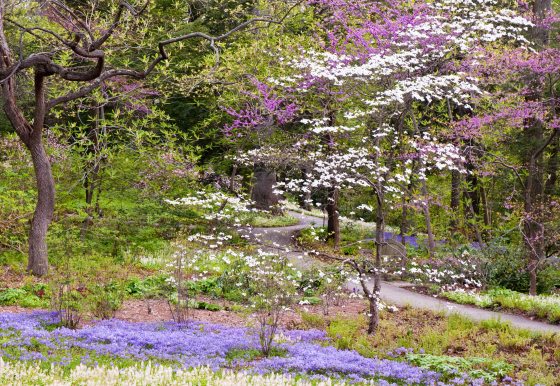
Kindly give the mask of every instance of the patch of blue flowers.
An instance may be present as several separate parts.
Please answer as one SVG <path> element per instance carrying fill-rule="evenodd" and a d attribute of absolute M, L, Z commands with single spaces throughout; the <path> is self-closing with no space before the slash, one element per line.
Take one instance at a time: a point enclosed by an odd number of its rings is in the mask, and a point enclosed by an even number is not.
<path fill-rule="evenodd" d="M 26 361 L 43 361 L 51 363 L 56 360 L 58 365 L 66 365 L 70 363 L 69 355 L 80 355 L 80 363 L 95 365 L 97 357 L 104 356 L 119 359 L 172 363 L 178 367 L 189 368 L 206 365 L 214 369 L 231 368 L 263 374 L 273 372 L 299 374 L 316 378 L 342 378 L 351 382 L 358 382 L 368 379 L 377 379 L 380 384 L 431 385 L 440 384 L 440 374 L 400 361 L 364 357 L 354 351 L 337 349 L 327 345 L 325 333 L 318 330 L 286 330 L 281 333 L 277 345 L 284 355 L 265 358 L 246 357 L 228 358 L 228 353 L 241 350 L 259 350 L 258 338 L 250 328 L 229 327 L 199 322 L 179 324 L 170 322 L 160 323 L 133 323 L 117 320 L 101 321 L 77 330 L 60 327 L 52 328 L 58 320 L 56 313 L 41 312 L 29 314 L 0 314 L 0 355 L 6 359 Z"/>

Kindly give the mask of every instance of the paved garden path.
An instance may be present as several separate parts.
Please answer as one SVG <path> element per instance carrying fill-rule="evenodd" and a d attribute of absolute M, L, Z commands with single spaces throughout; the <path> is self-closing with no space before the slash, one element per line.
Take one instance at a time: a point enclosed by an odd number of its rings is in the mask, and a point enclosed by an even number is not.
<path fill-rule="evenodd" d="M 560 333 L 560 326 L 544 323 L 520 316 L 507 313 L 490 311 L 466 305 L 462 305 L 414 292 L 406 289 L 410 284 L 402 282 L 382 282 L 380 296 L 384 301 L 401 307 L 407 305 L 417 308 L 443 312 L 447 314 L 457 313 L 476 321 L 495 319 L 510 322 L 512 326 L 539 332 L 547 332 Z M 263 248 L 268 251 L 274 251 L 286 253 L 297 268 L 304 269 L 323 264 L 300 251 L 294 250 L 293 243 L 293 237 L 296 232 L 314 224 L 321 226 L 324 219 L 297 212 L 289 211 L 290 215 L 300 220 L 299 224 L 293 226 L 269 228 L 255 228 L 251 230 L 250 235 L 254 241 L 262 244 Z"/>

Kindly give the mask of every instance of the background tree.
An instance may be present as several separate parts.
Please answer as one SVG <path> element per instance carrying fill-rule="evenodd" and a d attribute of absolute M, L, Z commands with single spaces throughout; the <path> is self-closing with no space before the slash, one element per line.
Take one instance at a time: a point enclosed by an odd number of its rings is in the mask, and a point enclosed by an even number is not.
<path fill-rule="evenodd" d="M 235 32 L 256 21 L 269 21 L 268 17 L 248 20 L 226 33 L 216 36 L 198 32 L 184 34 L 157 43 L 160 52 L 152 54 L 156 42 L 147 35 L 146 27 L 150 20 L 139 17 L 150 12 L 149 4 L 134 4 L 123 2 L 109 7 L 110 12 L 100 3 L 85 11 L 77 5 L 57 1 L 25 3 L 2 1 L 0 5 L 0 76 L 5 113 L 13 128 L 30 153 L 33 162 L 37 184 L 38 199 L 29 234 L 29 251 L 28 270 L 37 275 L 45 275 L 48 269 L 46 234 L 53 215 L 55 203 L 55 188 L 50 161 L 43 142 L 46 119 L 51 110 L 57 106 L 83 97 L 100 87 L 102 83 L 117 77 L 144 79 L 162 62 L 168 59 L 167 45 L 195 38 L 203 38 L 217 52 L 216 42 L 225 39 Z M 21 90 L 27 86 L 32 87 L 34 96 L 28 113 L 19 103 Z M 31 71 L 34 79 L 29 82 L 23 75 Z M 127 43 L 132 41 L 140 45 L 141 49 Z M 123 58 L 123 44 L 129 57 Z M 39 43 L 38 46 L 27 44 L 31 40 Z M 54 82 L 62 82 L 61 86 L 53 88 Z M 132 59 L 140 57 L 140 61 Z"/>

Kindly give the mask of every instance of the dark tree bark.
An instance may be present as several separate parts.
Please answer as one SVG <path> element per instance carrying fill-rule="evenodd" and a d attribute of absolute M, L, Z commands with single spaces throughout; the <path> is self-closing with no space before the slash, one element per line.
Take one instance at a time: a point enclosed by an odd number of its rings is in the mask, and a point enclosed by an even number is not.
<path fill-rule="evenodd" d="M 236 192 L 236 187 L 235 180 L 237 175 L 238 169 L 238 167 L 235 163 L 232 167 L 232 171 L 230 176 L 229 187 L 230 188 L 228 188 L 230 192 L 235 194 Z"/>
<path fill-rule="evenodd" d="M 471 162 L 467 162 L 466 167 L 467 171 L 467 175 L 465 180 L 466 186 L 463 193 L 464 203 L 464 217 L 468 226 L 467 230 L 470 228 L 470 232 L 468 231 L 469 237 L 474 237 L 478 243 L 482 245 L 483 241 L 482 235 L 479 224 L 479 220 L 481 213 L 484 208 L 482 202 L 482 191 L 481 183 L 476 173 L 476 166 Z M 470 157 L 478 157 L 478 152 L 474 152 Z"/>
<path fill-rule="evenodd" d="M 42 276 L 48 274 L 48 252 L 46 240 L 47 231 L 53 217 L 55 202 L 55 184 L 48 156 L 43 145 L 40 131 L 33 133 L 31 140 L 26 145 L 32 157 L 37 187 L 38 197 L 29 233 L 29 256 L 27 270 L 35 275 Z"/>
<path fill-rule="evenodd" d="M 55 197 L 55 185 L 49 159 L 42 141 L 43 127 L 46 113 L 45 90 L 44 82 L 46 74 L 44 66 L 36 66 L 34 80 L 35 107 L 33 125 L 28 121 L 17 103 L 16 86 L 15 77 L 6 78 L 2 85 L 3 107 L 7 117 L 18 136 L 30 153 L 34 169 L 38 196 L 29 233 L 29 249 L 27 270 L 31 273 L 41 276 L 48 273 L 48 251 L 46 239 L 48 228 L 53 218 Z M 3 22 L 4 18 L 4 4 L 0 2 L 0 54 L 3 59 L 0 66 L 0 70 L 11 67 L 11 52 L 4 34 Z"/>
<path fill-rule="evenodd" d="M 458 221 L 460 208 L 461 182 L 461 172 L 454 170 L 451 173 L 451 198 L 450 202 L 451 214 L 451 219 L 450 226 L 452 230 L 457 231 L 459 227 Z"/>
<path fill-rule="evenodd" d="M 465 196 L 467 200 L 471 203 L 474 213 L 478 216 L 480 213 L 480 200 L 479 189 L 478 178 L 475 173 L 475 167 L 472 165 L 468 165 L 467 168 L 468 172 L 466 177 L 467 187 L 465 191 Z"/>
<path fill-rule="evenodd" d="M 335 247 L 338 247 L 340 242 L 340 226 L 338 205 L 339 201 L 339 189 L 335 188 L 331 188 L 328 190 L 326 208 L 328 218 L 327 225 L 327 241 L 331 241 Z"/>
<path fill-rule="evenodd" d="M 276 172 L 268 169 L 264 164 L 260 163 L 254 165 L 254 174 L 255 178 L 252 190 L 251 198 L 254 202 L 255 208 L 268 211 L 277 211 L 278 209 L 279 198 L 274 192 L 274 186 L 277 182 L 276 177 Z"/>
<path fill-rule="evenodd" d="M 537 294 L 537 272 L 539 261 L 544 257 L 544 227 L 542 223 L 539 219 L 540 215 L 539 211 L 540 201 L 542 198 L 543 189 L 542 182 L 542 169 L 539 161 L 542 161 L 542 155 L 532 154 L 527 170 L 528 174 L 525 182 L 524 209 L 523 238 L 527 252 L 528 270 L 530 282 L 530 287 L 529 292 L 532 296 Z M 533 138 L 542 137 L 542 133 L 533 133 Z M 540 125 L 533 125 L 533 127 Z"/>
<path fill-rule="evenodd" d="M 554 138 L 556 130 L 547 142 L 545 138 L 544 124 L 538 119 L 532 119 L 526 122 L 524 133 L 525 141 L 529 148 L 527 152 L 525 161 L 527 176 L 525 180 L 524 197 L 523 238 L 525 244 L 527 265 L 530 283 L 529 294 L 537 295 L 537 272 L 539 263 L 544 257 L 544 225 L 541 220 L 543 205 L 544 183 L 544 151 Z M 536 25 L 532 31 L 533 42 L 542 49 L 549 43 L 549 31 L 538 24 L 548 16 L 551 9 L 551 0 L 535 0 L 533 4 L 533 12 L 536 18 Z M 537 79 L 529 79 L 529 85 L 534 92 L 526 97 L 527 101 L 537 101 L 542 99 L 541 85 Z"/>

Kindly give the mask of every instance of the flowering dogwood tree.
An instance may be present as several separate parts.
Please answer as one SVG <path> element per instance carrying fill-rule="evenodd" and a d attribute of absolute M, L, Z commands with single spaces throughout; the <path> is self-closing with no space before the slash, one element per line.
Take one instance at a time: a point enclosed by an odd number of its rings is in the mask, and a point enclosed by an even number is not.
<path fill-rule="evenodd" d="M 326 13 L 319 27 L 323 40 L 319 49 L 293 48 L 292 55 L 279 54 L 279 62 L 287 68 L 287 75 L 268 80 L 283 90 L 289 99 L 300 103 L 299 112 L 307 112 L 308 94 L 334 89 L 342 111 L 314 110 L 312 117 L 300 121 L 308 127 L 307 139 L 312 136 L 328 139 L 320 144 L 317 152 L 310 156 L 313 166 L 303 179 L 287 181 L 278 184 L 288 190 L 300 189 L 304 191 L 321 187 L 337 192 L 352 186 L 370 187 L 375 198 L 376 238 L 376 257 L 368 272 L 374 272 L 374 288 L 369 297 L 377 299 L 380 286 L 379 267 L 381 263 L 380 249 L 384 244 L 384 230 L 386 211 L 403 192 L 412 179 L 418 180 L 422 187 L 422 196 L 427 197 L 426 175 L 439 170 L 463 171 L 464 159 L 459 148 L 442 138 L 431 128 L 418 120 L 418 110 L 431 108 L 440 103 L 448 103 L 472 111 L 473 97 L 482 94 L 477 77 L 462 70 L 460 64 L 477 52 L 496 44 L 528 45 L 525 35 L 532 23 L 517 12 L 494 1 L 459 2 L 450 0 L 411 3 L 395 0 L 384 3 L 337 0 L 316 0 L 307 4 Z M 431 252 L 436 244 L 430 228 L 430 213 L 428 203 L 422 205 L 429 237 L 428 246 Z M 373 301 L 369 331 L 374 332 L 377 325 L 377 307 Z M 341 135 L 355 145 L 343 147 L 334 140 Z"/>

